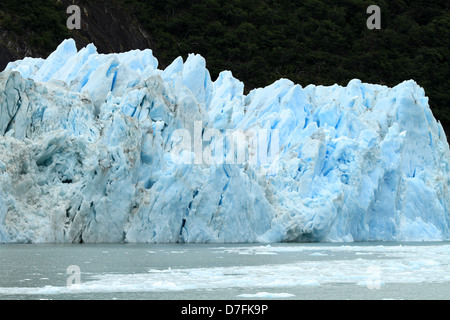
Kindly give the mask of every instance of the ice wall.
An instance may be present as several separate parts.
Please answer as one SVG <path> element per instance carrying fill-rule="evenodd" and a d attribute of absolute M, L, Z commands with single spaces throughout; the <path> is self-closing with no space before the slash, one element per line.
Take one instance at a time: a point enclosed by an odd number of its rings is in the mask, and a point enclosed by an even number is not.
<path fill-rule="evenodd" d="M 392 88 L 351 80 L 346 87 L 309 85 L 304 87 L 284 79 L 244 95 L 244 84 L 225 71 L 213 82 L 201 56 L 192 54 L 185 61 L 180 57 L 164 70 L 158 70 L 158 61 L 149 50 L 104 55 L 98 54 L 93 44 L 77 51 L 74 40 L 66 40 L 46 60 L 29 58 L 11 63 L 0 75 L 0 242 L 269 242 L 294 241 L 443 240 L 450 238 L 449 147 L 442 127 L 433 117 L 424 90 L 410 79 Z M 272 171 L 257 163 L 226 161 L 219 163 L 200 162 L 194 146 L 184 157 L 193 161 L 180 163 L 175 151 L 186 139 L 176 138 L 180 130 L 201 139 L 201 151 L 213 149 L 218 137 L 205 137 L 209 131 L 224 135 L 231 130 L 238 132 L 267 132 L 270 139 L 279 142 L 271 147 Z M 226 140 L 222 152 L 231 150 Z M 203 124 L 199 131 L 195 124 Z"/>

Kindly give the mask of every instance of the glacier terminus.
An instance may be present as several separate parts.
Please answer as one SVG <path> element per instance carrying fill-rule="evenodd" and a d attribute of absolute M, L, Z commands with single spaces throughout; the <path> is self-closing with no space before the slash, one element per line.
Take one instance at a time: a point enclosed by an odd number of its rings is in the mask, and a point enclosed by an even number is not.
<path fill-rule="evenodd" d="M 283 78 L 270 85 L 244 93 L 244 84 L 226 70 L 212 81 L 203 57 L 191 53 L 185 61 L 180 56 L 163 70 L 158 69 L 158 62 L 150 49 L 113 54 L 99 54 L 93 43 L 78 51 L 74 40 L 68 38 L 47 59 L 29 58 L 10 63 L 0 75 L 0 243 L 213 243 L 314 241 L 331 242 L 376 241 L 441 241 L 450 239 L 450 150 L 443 128 L 433 115 L 423 89 L 411 79 L 392 88 L 351 79 L 346 87 L 311 85 L 305 87 Z M 229 132 L 252 132 L 266 132 L 268 149 L 257 150 L 276 164 L 276 171 L 257 161 L 235 161 L 240 154 L 231 152 L 234 143 L 214 137 Z M 200 136 L 201 160 L 210 152 L 223 161 L 180 161 L 198 159 L 198 147 L 182 148 Z M 252 157 L 248 148 L 245 159 Z"/>

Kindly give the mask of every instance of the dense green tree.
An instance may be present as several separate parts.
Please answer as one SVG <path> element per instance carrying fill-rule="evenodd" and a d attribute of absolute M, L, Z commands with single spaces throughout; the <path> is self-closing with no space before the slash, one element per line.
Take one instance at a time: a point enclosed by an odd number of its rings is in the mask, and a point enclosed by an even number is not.
<path fill-rule="evenodd" d="M 23 37 L 25 42 L 35 48 L 37 52 L 44 56 L 55 49 L 62 39 L 69 37 L 70 33 L 66 27 L 66 8 L 60 3 L 56 1 L 42 0 L 1 0 L 0 7 L 0 27 L 10 32 L 16 36 Z"/>

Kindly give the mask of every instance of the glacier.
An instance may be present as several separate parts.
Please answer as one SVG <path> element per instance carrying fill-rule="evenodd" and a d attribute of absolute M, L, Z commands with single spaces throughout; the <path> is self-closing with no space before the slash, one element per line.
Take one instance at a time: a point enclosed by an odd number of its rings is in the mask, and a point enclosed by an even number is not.
<path fill-rule="evenodd" d="M 47 59 L 28 58 L 10 63 L 0 75 L 0 243 L 210 243 L 315 241 L 332 242 L 375 241 L 441 241 L 450 239 L 449 146 L 442 125 L 434 118 L 423 89 L 411 79 L 392 88 L 351 79 L 346 87 L 311 85 L 305 87 L 283 78 L 270 85 L 244 94 L 244 84 L 225 70 L 213 82 L 202 55 L 190 54 L 185 61 L 180 56 L 163 70 L 158 69 L 158 62 L 151 49 L 112 54 L 99 54 L 93 43 L 78 51 L 74 39 L 64 40 Z M 202 138 L 200 148 L 218 154 L 231 149 L 230 142 L 217 150 L 217 135 L 204 139 L 207 131 L 224 134 L 230 130 L 265 132 L 278 141 L 270 150 L 276 170 L 269 170 L 259 163 L 231 161 L 214 162 L 181 162 L 175 150 L 190 139 L 175 137 L 181 131 Z M 183 159 L 199 159 L 194 150 L 184 150 Z M 201 123 L 203 128 L 197 129 L 194 123 Z"/>

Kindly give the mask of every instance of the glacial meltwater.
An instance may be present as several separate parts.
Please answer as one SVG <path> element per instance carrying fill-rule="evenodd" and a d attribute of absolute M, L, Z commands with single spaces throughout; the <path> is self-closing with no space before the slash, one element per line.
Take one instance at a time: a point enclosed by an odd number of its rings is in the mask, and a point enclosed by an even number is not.
<path fill-rule="evenodd" d="M 450 242 L 400 243 L 280 243 L 267 245 L 263 244 L 147 244 L 131 244 L 29 245 L 7 244 L 0 245 L 0 299 L 126 299 L 175 300 L 192 299 L 196 300 L 277 299 L 446 299 L 450 299 Z"/>

